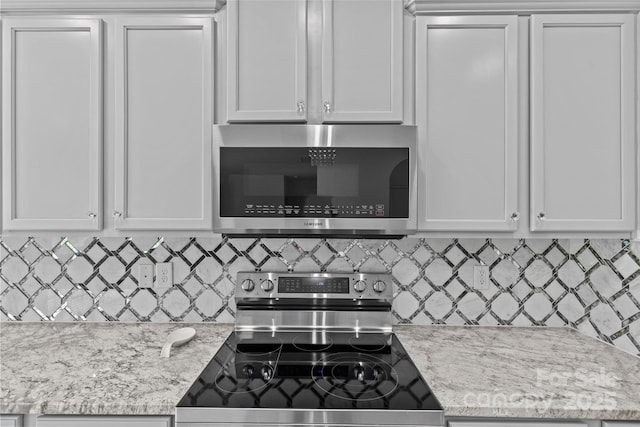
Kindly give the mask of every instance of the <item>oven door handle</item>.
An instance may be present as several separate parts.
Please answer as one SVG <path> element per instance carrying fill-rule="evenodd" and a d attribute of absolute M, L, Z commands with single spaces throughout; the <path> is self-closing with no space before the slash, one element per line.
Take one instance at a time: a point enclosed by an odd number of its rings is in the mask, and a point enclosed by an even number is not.
<path fill-rule="evenodd" d="M 317 299 L 282 298 L 277 301 L 271 300 L 264 300 L 253 298 L 240 298 L 236 300 L 237 309 L 242 310 L 277 310 L 281 311 L 302 310 L 319 310 L 342 311 L 364 311 L 387 312 L 391 311 L 391 304 L 385 301 L 371 300 L 336 299 L 327 300 Z"/>

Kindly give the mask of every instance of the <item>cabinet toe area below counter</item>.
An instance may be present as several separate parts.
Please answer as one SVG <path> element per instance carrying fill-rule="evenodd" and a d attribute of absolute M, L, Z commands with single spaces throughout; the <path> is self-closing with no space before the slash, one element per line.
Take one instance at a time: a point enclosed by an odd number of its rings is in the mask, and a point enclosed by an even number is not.
<path fill-rule="evenodd" d="M 397 326 L 395 332 L 445 410 L 445 416 L 501 417 L 615 420 L 640 420 L 640 358 L 622 351 L 570 328 L 492 327 L 456 326 Z"/>

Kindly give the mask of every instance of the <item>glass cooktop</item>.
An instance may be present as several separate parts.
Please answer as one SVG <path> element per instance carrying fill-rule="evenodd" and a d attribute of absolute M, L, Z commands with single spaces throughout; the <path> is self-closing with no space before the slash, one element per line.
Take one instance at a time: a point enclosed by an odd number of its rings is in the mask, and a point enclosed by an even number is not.
<path fill-rule="evenodd" d="M 285 334 L 253 333 L 248 340 L 233 332 L 179 403 L 177 408 L 285 408 L 308 409 L 384 409 L 407 410 L 443 410 L 437 400 L 394 334 L 353 334 L 343 333 L 325 334 L 319 339 L 305 335 Z"/>

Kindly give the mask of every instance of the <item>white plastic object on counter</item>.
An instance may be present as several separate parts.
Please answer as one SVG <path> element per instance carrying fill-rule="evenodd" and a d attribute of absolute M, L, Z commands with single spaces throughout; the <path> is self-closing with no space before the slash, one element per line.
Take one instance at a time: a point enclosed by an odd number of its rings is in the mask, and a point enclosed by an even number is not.
<path fill-rule="evenodd" d="M 196 334 L 196 329 L 188 327 L 176 330 L 169 334 L 165 343 L 161 351 L 160 356 L 168 358 L 170 355 L 171 348 L 180 346 L 190 341 Z"/>

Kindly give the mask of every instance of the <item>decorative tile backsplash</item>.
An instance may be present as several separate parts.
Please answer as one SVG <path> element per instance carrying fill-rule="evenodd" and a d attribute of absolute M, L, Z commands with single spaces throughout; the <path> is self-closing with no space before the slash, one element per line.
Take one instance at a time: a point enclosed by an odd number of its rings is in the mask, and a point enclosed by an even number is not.
<path fill-rule="evenodd" d="M 640 244 L 622 240 L 564 240 L 430 239 L 406 238 L 399 240 L 302 239 L 280 238 L 249 239 L 233 238 L 37 238 L 21 239 L 2 237 L 0 241 L 0 321 L 138 321 L 233 322 L 235 311 L 233 292 L 236 273 L 243 270 L 300 271 L 342 271 L 389 272 L 393 274 L 395 287 L 393 313 L 399 323 L 540 326 L 570 326 L 634 354 L 640 354 Z M 139 263 L 173 262 L 175 287 L 162 292 L 138 287 L 136 274 Z M 487 290 L 473 290 L 473 265 L 489 265 L 491 280 Z"/>

